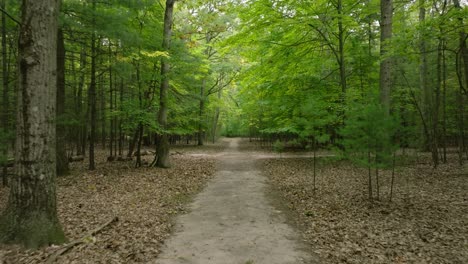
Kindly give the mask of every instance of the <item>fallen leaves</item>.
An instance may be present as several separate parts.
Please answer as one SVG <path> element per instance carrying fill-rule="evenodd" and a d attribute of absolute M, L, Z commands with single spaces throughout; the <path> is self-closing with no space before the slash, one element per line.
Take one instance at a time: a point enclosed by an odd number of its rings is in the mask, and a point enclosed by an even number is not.
<path fill-rule="evenodd" d="M 149 168 L 145 167 L 134 169 L 134 162 L 106 162 L 106 155 L 103 151 L 98 157 L 97 171 L 87 171 L 85 162 L 72 163 L 72 172 L 70 176 L 57 178 L 57 190 L 58 214 L 65 232 L 70 241 L 78 239 L 85 233 L 107 221 L 114 216 L 118 216 L 119 221 L 84 243 L 79 244 L 68 252 L 59 257 L 56 263 L 144 263 L 154 260 L 159 253 L 162 243 L 170 234 L 174 217 L 185 210 L 185 206 L 190 200 L 192 195 L 200 191 L 209 179 L 213 176 L 215 169 L 215 163 L 213 159 L 193 157 L 186 155 L 175 155 L 171 157 L 173 167 L 169 169 Z M 17 246 L 10 246 L 0 245 L 0 263 L 4 264 L 33 263 L 43 263 L 57 250 L 57 246 L 53 246 L 34 251 L 25 250 Z M 0 210 L 4 209 L 9 191 L 5 188 L 0 188 Z M 145 159 L 149 160 L 153 157 L 149 156 Z"/>
<path fill-rule="evenodd" d="M 398 169 L 394 190 L 393 202 L 388 202 L 390 178 L 390 172 L 380 172 L 381 189 L 380 198 L 372 207 L 367 199 L 367 171 L 353 166 L 347 162 L 329 161 L 321 161 L 318 166 L 317 183 L 318 189 L 314 196 L 312 183 L 313 161 L 307 158 L 263 160 L 261 165 L 263 172 L 269 177 L 274 188 L 278 190 L 291 210 L 297 223 L 302 227 L 304 237 L 311 245 L 312 250 L 320 257 L 322 263 L 468 263 L 468 175 L 456 163 L 456 157 L 451 157 L 454 162 L 442 166 L 434 171 L 427 161 Z"/>

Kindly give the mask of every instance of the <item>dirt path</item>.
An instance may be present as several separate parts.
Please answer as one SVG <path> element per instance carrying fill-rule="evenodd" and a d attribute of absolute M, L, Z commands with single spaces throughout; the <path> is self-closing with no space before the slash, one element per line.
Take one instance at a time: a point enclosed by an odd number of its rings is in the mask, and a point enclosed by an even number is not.
<path fill-rule="evenodd" d="M 178 218 L 175 234 L 167 241 L 160 256 L 155 262 L 159 264 L 289 264 L 312 263 L 311 257 L 302 249 L 299 234 L 287 224 L 283 213 L 272 206 L 266 194 L 267 190 L 266 180 L 255 167 L 254 155 L 237 151 L 240 139 L 229 139 L 229 147 L 219 158 L 219 168 L 216 177 L 210 182 L 205 190 L 197 196 L 191 206 L 191 212 Z"/>

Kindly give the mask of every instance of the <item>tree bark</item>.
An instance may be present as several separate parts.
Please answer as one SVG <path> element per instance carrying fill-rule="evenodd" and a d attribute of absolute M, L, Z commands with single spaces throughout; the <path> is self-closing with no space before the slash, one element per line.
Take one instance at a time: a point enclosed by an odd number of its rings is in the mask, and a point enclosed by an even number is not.
<path fill-rule="evenodd" d="M 380 72 L 380 99 L 381 103 L 387 114 L 391 113 L 390 112 L 390 97 L 392 82 L 392 62 L 391 58 L 386 58 L 387 54 L 388 54 L 389 44 L 388 42 L 391 40 L 392 34 L 393 7 L 393 0 L 381 0 L 381 21 L 380 25 L 381 31 L 381 42 L 380 53 L 381 57 Z"/>
<path fill-rule="evenodd" d="M 342 97 L 343 103 L 345 103 L 345 99 L 347 87 L 346 70 L 346 68 L 344 52 L 345 36 L 344 35 L 345 33 L 343 25 L 343 5 L 342 0 L 338 0 L 337 6 L 338 18 L 338 37 L 339 45 L 338 49 L 339 55 L 338 62 L 339 60 L 340 79 L 340 81 L 342 92 Z"/>
<path fill-rule="evenodd" d="M 88 101 L 91 121 L 90 124 L 91 125 L 89 139 L 89 170 L 95 170 L 95 156 L 94 149 L 95 145 L 96 127 L 96 55 L 96 35 L 93 31 L 91 38 L 91 77 L 89 89 L 88 94 Z M 95 0 L 93 0 L 92 4 L 94 11 L 96 8 L 96 4 Z M 95 18 L 93 14 L 93 28 L 95 25 Z"/>
<path fill-rule="evenodd" d="M 169 79 L 170 65 L 168 59 L 163 57 L 161 60 L 161 72 L 162 80 L 160 88 L 160 106 L 158 116 L 158 122 L 160 126 L 161 131 L 158 137 L 158 143 L 156 149 L 157 160 L 155 166 L 165 168 L 170 167 L 169 154 L 169 144 L 167 132 L 167 123 L 168 101 Z M 172 33 L 173 13 L 174 8 L 175 0 L 166 0 L 165 14 L 164 19 L 164 25 L 163 42 L 162 46 L 163 50 L 168 51 L 170 50 L 171 38 Z"/>
<path fill-rule="evenodd" d="M 66 240 L 57 216 L 56 203 L 56 189 L 55 185 L 56 173 L 55 119 L 56 113 L 56 81 L 57 59 L 56 54 L 59 5 L 59 0 L 23 0 L 21 9 L 22 23 L 20 29 L 18 66 L 19 70 L 17 111 L 17 138 L 15 148 L 15 175 L 12 179 L 9 200 L 6 208 L 0 219 L 0 241 L 5 242 L 22 244 L 28 247 L 35 248 L 45 245 L 62 243 Z"/>
<path fill-rule="evenodd" d="M 201 89 L 200 87 L 200 92 L 199 111 L 198 130 L 198 136 L 197 134 L 198 142 L 197 146 L 203 146 L 204 144 L 204 140 L 203 121 L 203 117 L 204 113 L 206 96 L 205 97 L 206 79 L 203 79 Z"/>
<path fill-rule="evenodd" d="M 57 78 L 56 113 L 59 120 L 65 113 L 65 61 L 66 53 L 64 43 L 64 38 L 62 29 L 58 29 L 57 46 Z M 57 152 L 56 150 L 57 161 L 56 165 L 57 171 L 57 176 L 66 175 L 69 171 L 69 167 L 67 155 L 65 145 L 66 147 L 66 126 L 59 121 L 56 125 L 56 130 L 57 138 L 56 136 Z"/>
<path fill-rule="evenodd" d="M 8 66 L 6 32 L 6 15 L 2 11 L 2 18 L 1 16 L 2 26 L 1 32 L 2 36 L 1 44 L 2 62 L 2 86 L 3 90 L 2 97 L 2 127 L 6 136 L 8 133 L 10 128 L 9 121 L 9 92 L 8 77 L 9 73 L 8 70 Z M 3 186 L 8 186 L 7 169 L 6 163 L 2 170 L 2 180 Z M 7 159 L 8 153 L 9 140 L 7 136 L 5 142 L 3 151 L 2 155 Z M 5 0 L 2 0 L 1 5 L 2 9 L 5 10 Z"/>
<path fill-rule="evenodd" d="M 431 96 L 431 91 L 428 85 L 428 71 L 426 45 L 424 24 L 426 15 L 425 0 L 419 0 L 419 23 L 423 26 L 420 32 L 419 43 L 420 58 L 419 73 L 420 87 L 422 95 L 421 102 L 421 106 L 423 114 L 421 118 L 424 118 L 426 123 L 430 122 L 431 118 L 431 107 L 432 103 Z M 428 151 L 431 149 L 431 134 L 423 132 L 423 150 Z"/>

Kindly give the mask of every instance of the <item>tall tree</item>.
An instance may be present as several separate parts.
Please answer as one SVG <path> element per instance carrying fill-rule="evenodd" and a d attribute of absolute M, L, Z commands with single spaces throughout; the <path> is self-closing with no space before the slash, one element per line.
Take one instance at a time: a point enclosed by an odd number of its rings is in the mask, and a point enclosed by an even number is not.
<path fill-rule="evenodd" d="M 9 129 L 9 95 L 8 74 L 9 76 L 8 70 L 7 45 L 6 22 L 6 16 L 5 12 L 2 12 L 1 18 L 2 24 L 1 35 L 2 41 L 1 39 L 2 69 L 2 86 L 3 90 L 2 97 L 2 116 L 1 121 L 4 132 L 7 132 Z M 7 168 L 8 167 L 4 166 L 2 172 L 3 185 L 6 186 L 7 184 Z M 4 144 L 3 149 L 3 154 L 5 158 L 8 154 L 8 144 Z M 2 0 L 1 4 L 1 8 L 5 11 L 5 0 Z M 5 135 L 8 133 L 4 133 Z"/>
<path fill-rule="evenodd" d="M 162 81 L 160 87 L 160 97 L 158 118 L 158 122 L 161 130 L 158 139 L 156 150 L 157 159 L 156 162 L 156 166 L 165 168 L 170 166 L 169 159 L 169 144 L 167 132 L 168 98 L 170 65 L 168 58 L 162 57 L 161 62 L 161 71 Z M 164 51 L 170 51 L 173 19 L 173 13 L 175 0 L 166 0 L 166 3 L 164 19 L 163 42 L 162 47 Z"/>
<path fill-rule="evenodd" d="M 56 53 L 59 4 L 59 0 L 23 0 L 21 10 L 22 21 L 20 29 L 19 48 L 19 70 L 17 116 L 17 126 L 15 152 L 15 175 L 12 179 L 9 200 L 7 206 L 0 219 L 0 241 L 23 244 L 28 247 L 36 247 L 64 242 L 65 237 L 57 217 L 55 180 L 56 176 L 55 119 L 56 81 Z"/>
<path fill-rule="evenodd" d="M 96 77 L 96 59 L 97 55 L 96 38 L 96 34 L 94 30 L 91 34 L 91 78 L 88 93 L 89 96 L 88 101 L 90 114 L 91 124 L 89 139 L 89 170 L 95 170 L 95 155 L 94 150 L 96 138 Z M 95 22 L 96 1 L 94 0 L 92 2 L 93 15 L 92 16 L 92 26 L 95 27 Z"/>
<path fill-rule="evenodd" d="M 390 95 L 392 83 L 392 62 L 391 58 L 387 57 L 388 53 L 389 42 L 392 36 L 393 9 L 393 0 L 381 0 L 381 19 L 380 23 L 381 33 L 381 46 L 380 51 L 381 55 L 380 74 L 380 97 L 381 103 L 387 113 L 391 112 L 390 111 Z"/>

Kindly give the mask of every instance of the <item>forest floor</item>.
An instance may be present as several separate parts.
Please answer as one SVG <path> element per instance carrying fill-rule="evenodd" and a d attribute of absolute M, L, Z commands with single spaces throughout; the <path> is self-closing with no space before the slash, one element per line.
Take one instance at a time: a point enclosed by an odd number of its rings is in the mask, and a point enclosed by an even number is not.
<path fill-rule="evenodd" d="M 409 163 L 396 169 L 393 199 L 389 202 L 391 171 L 380 171 L 380 199 L 370 203 L 368 197 L 368 170 L 356 167 L 348 162 L 335 159 L 320 158 L 317 164 L 316 190 L 314 195 L 313 180 L 313 160 L 309 158 L 281 159 L 280 158 L 263 160 L 261 165 L 263 173 L 268 176 L 273 187 L 280 192 L 283 200 L 293 213 L 293 219 L 310 245 L 312 251 L 320 257 L 320 263 L 468 263 L 468 166 L 459 167 L 456 155 L 449 155 L 449 164 L 443 164 L 434 170 L 430 164 L 430 155 L 420 155 L 416 158 L 412 157 Z M 375 193 L 375 175 L 373 175 Z"/>
<path fill-rule="evenodd" d="M 268 209 L 274 221 L 295 226 L 303 243 L 299 251 L 308 251 L 316 263 L 468 263 L 468 166 L 458 167 L 456 154 L 449 154 L 449 162 L 434 170 L 430 164 L 430 157 L 426 154 L 412 155 L 398 161 L 393 198 L 389 202 L 390 171 L 380 171 L 380 199 L 369 203 L 367 191 L 367 170 L 339 160 L 326 152 L 320 153 L 317 164 L 316 192 L 313 187 L 313 163 L 310 153 L 300 152 L 277 154 L 267 148 L 242 139 L 236 155 L 223 155 L 227 147 L 226 141 L 201 147 L 191 146 L 175 146 L 172 150 L 173 169 L 133 168 L 134 162 L 106 162 L 106 153 L 99 152 L 97 170 L 92 172 L 88 171 L 86 162 L 72 163 L 72 173 L 68 176 L 58 178 L 58 212 L 60 220 L 69 239 L 75 240 L 117 215 L 120 220 L 59 257 L 57 263 L 146 263 L 154 261 L 158 257 L 163 262 L 175 250 L 170 247 L 183 230 L 183 219 L 197 211 L 197 203 L 207 190 L 216 191 L 216 186 L 222 187 L 223 181 L 216 180 L 239 174 L 241 179 L 237 184 L 248 188 L 252 179 L 242 173 L 249 170 L 266 179 L 256 183 L 267 189 Z M 53 246 L 34 251 L 28 251 L 15 246 L 0 245 L 0 263 L 44 263 L 59 247 Z M 5 207 L 9 189 L 0 187 L 0 211 Z M 254 209 L 259 204 L 251 204 L 251 209 L 238 207 L 239 215 Z M 238 264 L 259 264 L 251 257 Z M 237 159 L 241 160 L 241 169 L 233 168 Z M 198 241 L 192 241 L 187 247 L 192 251 Z M 254 195 L 253 199 L 258 199 L 254 192 L 247 192 L 242 195 Z M 217 190 L 222 198 L 224 193 L 222 188 Z M 153 157 L 144 156 L 149 163 Z M 291 240 L 298 241 L 294 234 Z M 222 229 L 222 225 L 212 227 Z"/>
<path fill-rule="evenodd" d="M 87 238 L 85 243 L 76 246 L 58 258 L 56 263 L 145 263 L 156 258 L 164 241 L 170 234 L 173 228 L 173 221 L 178 214 L 185 212 L 185 205 L 190 202 L 194 194 L 199 193 L 215 173 L 215 161 L 211 158 L 184 155 L 195 150 L 210 154 L 222 151 L 225 147 L 224 142 L 201 147 L 189 146 L 176 146 L 171 157 L 172 168 L 168 169 L 150 168 L 146 167 L 134 168 L 135 162 L 106 162 L 107 152 L 98 149 L 96 157 L 96 171 L 87 170 L 87 161 L 71 163 L 71 175 L 57 178 L 58 214 L 66 235 L 70 241 L 82 238 L 87 233 L 115 217 L 119 219 L 116 223 L 109 226 L 93 237 Z M 0 245 L 0 264 L 44 263 L 61 247 L 53 246 L 34 251 L 24 250 L 19 247 Z M 5 207 L 8 197 L 8 189 L 0 187 L 0 212 Z M 154 156 L 144 156 L 143 160 L 150 163 Z"/>

